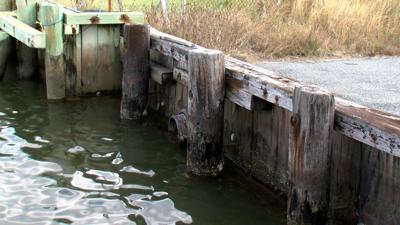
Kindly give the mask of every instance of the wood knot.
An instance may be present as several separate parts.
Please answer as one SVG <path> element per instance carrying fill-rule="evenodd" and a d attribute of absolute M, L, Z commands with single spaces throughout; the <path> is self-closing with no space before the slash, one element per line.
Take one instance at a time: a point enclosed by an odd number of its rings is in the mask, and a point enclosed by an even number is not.
<path fill-rule="evenodd" d="M 120 20 L 125 23 L 129 24 L 133 23 L 132 22 L 129 16 L 125 14 L 123 14 L 122 16 L 121 14 Z"/>
<path fill-rule="evenodd" d="M 293 115 L 290 120 L 292 126 L 294 127 L 299 125 L 300 119 L 298 115 Z"/>
<path fill-rule="evenodd" d="M 372 140 L 374 143 L 375 144 L 377 144 L 377 139 L 378 139 L 377 135 L 376 135 L 372 133 L 369 134 L 369 135 Z"/>
<path fill-rule="evenodd" d="M 193 99 L 193 94 L 191 89 L 189 92 L 189 99 Z"/>
<path fill-rule="evenodd" d="M 91 24 L 99 24 L 100 20 L 101 19 L 97 16 L 94 16 L 90 18 Z"/>
<path fill-rule="evenodd" d="M 263 89 L 262 92 L 263 92 L 263 96 L 268 96 L 268 91 L 265 89 Z"/>

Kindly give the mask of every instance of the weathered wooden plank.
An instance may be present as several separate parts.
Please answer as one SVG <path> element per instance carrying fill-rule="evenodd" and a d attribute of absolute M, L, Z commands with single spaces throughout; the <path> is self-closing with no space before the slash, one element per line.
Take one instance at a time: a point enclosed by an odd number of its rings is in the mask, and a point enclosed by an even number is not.
<path fill-rule="evenodd" d="M 188 54 L 189 52 L 192 48 L 187 47 L 176 43 L 161 39 L 151 36 L 151 49 L 169 57 L 170 57 L 179 62 L 186 64 L 188 63 Z"/>
<path fill-rule="evenodd" d="M 372 225 L 379 225 L 386 224 L 391 225 L 400 224 L 400 209 L 399 205 L 400 199 L 400 194 L 399 190 L 400 184 L 400 158 L 396 157 L 385 152 L 380 151 L 364 144 L 362 154 L 361 186 L 359 217 L 359 224 Z"/>
<path fill-rule="evenodd" d="M 0 12 L 0 25 L 3 31 L 7 32 L 10 35 L 23 43 L 29 47 L 34 48 L 45 48 L 46 46 L 46 41 L 45 34 L 39 31 L 20 21 L 20 20 L 6 14 L 7 13 Z"/>
<path fill-rule="evenodd" d="M 245 109 L 230 101 L 224 100 L 224 148 L 225 156 L 232 161 L 246 172 L 251 174 L 253 169 L 252 165 L 252 153 L 254 148 L 253 123 L 254 119 L 253 112 Z M 247 121 L 245 122 L 239 122 L 237 121 Z"/>
<path fill-rule="evenodd" d="M 233 86 L 229 86 L 236 83 L 227 81 L 226 98 L 238 105 L 246 109 L 251 111 L 256 110 L 261 110 L 270 109 L 272 106 L 272 104 L 251 94 L 243 89 L 237 88 Z M 231 79 L 229 77 L 225 79 L 227 80 Z"/>
<path fill-rule="evenodd" d="M 124 30 L 124 36 L 126 49 L 123 59 L 123 70 L 122 93 L 121 114 L 121 118 L 126 119 L 134 119 L 143 117 L 147 115 L 148 94 L 148 90 L 150 75 L 150 61 L 149 54 L 150 40 L 149 27 L 145 25 L 125 25 Z"/>
<path fill-rule="evenodd" d="M 64 23 L 67 25 L 83 25 L 98 24 L 96 25 L 103 24 L 144 24 L 144 14 L 140 12 L 81 12 L 77 13 L 71 12 L 64 12 L 65 16 Z"/>
<path fill-rule="evenodd" d="M 288 224 L 302 224 L 307 225 L 326 224 L 329 200 L 330 162 L 330 143 L 333 130 L 334 112 L 334 96 L 315 87 L 300 87 L 295 89 L 294 93 L 293 108 L 293 115 L 291 119 L 290 141 L 289 162 L 289 174 L 290 186 L 288 200 Z"/>
<path fill-rule="evenodd" d="M 272 110 L 265 110 L 253 111 L 252 136 L 252 141 L 251 174 L 259 180 L 286 195 L 288 188 L 288 167 L 289 141 L 289 124 L 291 113 L 281 107 L 273 106 Z M 243 120 L 237 120 L 236 123 Z"/>
<path fill-rule="evenodd" d="M 120 36 L 120 31 L 118 26 L 108 25 L 86 25 L 82 27 L 82 31 L 77 37 L 77 45 L 79 36 L 81 34 L 81 46 L 80 81 L 81 85 L 80 86 L 81 94 L 94 94 L 98 92 L 113 92 L 121 90 L 122 72 L 122 67 L 121 63 L 116 63 L 121 61 L 119 42 L 115 43 L 115 37 L 116 33 Z"/>
<path fill-rule="evenodd" d="M 202 176 L 216 175 L 223 169 L 223 152 L 222 148 L 223 144 L 223 105 L 225 93 L 224 58 L 223 53 L 219 51 L 197 49 L 189 52 L 189 83 L 188 88 L 189 92 L 188 96 L 188 121 L 187 125 L 188 129 L 187 166 L 189 172 Z"/>
<path fill-rule="evenodd" d="M 335 121 L 335 128 L 347 136 L 397 157 L 400 157 L 400 117 L 395 116 L 390 114 L 375 110 L 338 98 L 337 99 Z"/>
<path fill-rule="evenodd" d="M 233 83 L 229 85 L 233 88 L 243 89 L 251 94 L 288 110 L 292 112 L 292 94 L 295 86 L 300 86 L 300 84 L 296 82 L 279 76 L 275 73 L 252 65 L 230 57 L 225 57 L 226 65 L 226 73 L 229 78 L 229 82 Z"/>
<path fill-rule="evenodd" d="M 358 224 L 359 195 L 360 197 L 361 164 L 362 148 L 363 144 L 334 130 L 332 138 L 331 155 L 330 186 L 328 220 L 328 225 L 347 224 Z"/>
<path fill-rule="evenodd" d="M 164 40 L 168 42 L 173 43 L 187 47 L 191 48 L 198 47 L 200 47 L 188 41 L 178 37 L 161 32 L 156 29 L 152 28 L 150 29 L 151 35 L 151 37 L 155 40 Z"/>
<path fill-rule="evenodd" d="M 162 83 L 173 79 L 173 72 L 171 69 L 167 68 L 155 63 L 151 63 L 151 78 L 155 81 L 160 84 L 164 84 Z"/>
<path fill-rule="evenodd" d="M 46 35 L 45 65 L 45 74 L 46 88 L 47 98 L 50 100 L 59 100 L 65 98 L 65 70 L 64 68 L 65 64 L 63 54 L 64 50 L 63 33 L 63 26 L 62 24 L 63 14 L 57 5 L 51 4 L 45 2 L 41 3 L 38 11 L 38 20 L 42 23 L 44 31 Z"/>
<path fill-rule="evenodd" d="M 247 92 L 240 90 L 241 89 L 237 90 L 227 88 L 226 93 L 226 98 L 231 101 L 240 106 L 246 109 L 251 111 L 252 109 L 252 101 L 253 95 L 252 95 Z"/>

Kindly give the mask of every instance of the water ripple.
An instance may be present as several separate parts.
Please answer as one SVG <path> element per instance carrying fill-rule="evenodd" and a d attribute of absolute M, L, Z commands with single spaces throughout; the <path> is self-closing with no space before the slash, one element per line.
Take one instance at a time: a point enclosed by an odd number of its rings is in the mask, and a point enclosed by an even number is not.
<path fill-rule="evenodd" d="M 172 201 L 167 198 L 155 201 L 150 201 L 152 194 L 158 198 L 163 198 L 169 195 L 163 192 L 154 192 L 155 188 L 151 186 L 130 183 L 124 184 L 123 179 L 118 172 L 131 173 L 152 177 L 156 174 L 153 170 L 142 171 L 132 166 L 126 166 L 116 172 L 89 168 L 75 171 L 71 174 L 65 173 L 59 164 L 49 161 L 36 160 L 23 149 L 34 150 L 38 152 L 51 142 L 39 136 L 34 136 L 34 141 L 41 144 L 32 143 L 17 135 L 15 127 L 7 126 L 0 126 L 0 224 L 74 224 L 78 225 L 95 224 L 136 224 L 130 216 L 143 217 L 147 224 L 174 224 L 178 222 L 191 223 L 191 217 L 187 214 L 176 209 Z M 114 156 L 116 152 L 100 153 L 90 153 L 84 147 L 78 145 L 64 150 L 67 154 L 83 156 L 78 159 L 108 159 Z M 138 199 L 127 198 L 114 191 L 119 190 L 149 192 L 147 201 L 141 194 Z M 118 152 L 112 162 L 108 162 L 110 166 L 123 164 L 122 154 Z M 102 138 L 103 141 L 111 142 L 112 139 Z M 0 116 L 8 116 L 4 112 Z M 8 124 L 6 120 L 1 124 Z"/>

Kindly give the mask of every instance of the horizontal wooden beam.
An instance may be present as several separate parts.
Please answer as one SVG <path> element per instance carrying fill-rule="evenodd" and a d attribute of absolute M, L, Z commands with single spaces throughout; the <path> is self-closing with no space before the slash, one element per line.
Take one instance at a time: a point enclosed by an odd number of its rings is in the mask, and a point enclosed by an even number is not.
<path fill-rule="evenodd" d="M 252 100 L 254 96 L 267 101 L 283 108 L 289 111 L 293 111 L 293 94 L 295 87 L 304 86 L 300 82 L 283 77 L 276 73 L 227 56 L 225 57 L 226 93 L 226 98 L 236 104 L 248 109 L 252 109 L 251 102 L 243 102 Z M 400 158 L 400 117 L 362 106 L 336 97 L 335 112 L 335 130 L 349 137 Z M 151 49 L 163 55 L 171 58 L 183 65 L 187 65 L 188 61 L 188 54 L 190 50 L 202 47 L 173 36 L 151 29 Z M 174 79 L 178 79 L 177 78 L 174 72 Z"/>
<path fill-rule="evenodd" d="M 173 76 L 173 72 L 172 69 L 170 69 L 155 63 L 151 63 L 150 68 L 151 66 L 151 78 L 158 83 L 161 84 L 168 80 L 172 80 Z"/>
<path fill-rule="evenodd" d="M 3 11 L 5 12 L 1 12 L 9 16 L 13 17 L 17 17 L 16 11 Z"/>
<path fill-rule="evenodd" d="M 343 99 L 336 97 L 335 124 L 335 129 L 339 131 L 347 136 L 366 144 L 379 149 L 397 157 L 400 157 L 400 117 L 387 113 L 369 108 Z"/>
<path fill-rule="evenodd" d="M 291 111 L 293 106 L 292 99 L 294 88 L 297 86 L 302 86 L 298 82 L 284 78 L 271 71 L 266 70 L 241 61 L 230 57 L 225 57 L 226 73 L 228 86 L 232 89 L 240 89 L 249 93 L 259 98 Z"/>
<path fill-rule="evenodd" d="M 29 47 L 34 48 L 38 48 L 42 49 L 46 47 L 46 39 L 45 34 L 33 28 L 28 25 L 23 23 L 17 19 L 12 16 L 11 16 L 6 13 L 0 12 L 0 28 L 7 33 Z"/>
<path fill-rule="evenodd" d="M 144 24 L 144 14 L 140 12 L 79 12 L 79 13 L 71 11 L 64 11 L 64 19 L 65 17 L 64 23 L 67 25 L 74 25 L 107 24 L 126 24 L 124 23 L 133 24 Z"/>

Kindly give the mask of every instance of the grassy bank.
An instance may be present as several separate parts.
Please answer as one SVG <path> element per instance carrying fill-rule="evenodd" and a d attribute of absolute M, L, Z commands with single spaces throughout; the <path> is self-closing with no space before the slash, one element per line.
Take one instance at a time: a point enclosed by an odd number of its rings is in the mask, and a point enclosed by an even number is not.
<path fill-rule="evenodd" d="M 383 55 L 400 55 L 400 1 L 396 0 L 281 0 L 281 4 L 277 4 L 277 1 L 261 0 L 230 0 L 210 0 L 211 4 L 201 0 L 188 0 L 189 4 L 186 9 L 186 14 L 182 13 L 179 0 L 171 0 L 170 25 L 165 27 L 161 13 L 157 6 L 158 0 L 124 0 L 124 9 L 129 10 L 144 10 L 147 14 L 147 20 L 151 25 L 169 33 L 179 36 L 206 47 L 219 49 L 236 56 L 263 58 L 298 57 L 322 57 L 352 55 L 362 56 Z M 86 0 L 91 3 L 86 7 L 106 7 L 106 0 Z M 59 0 L 66 2 L 70 0 Z"/>

